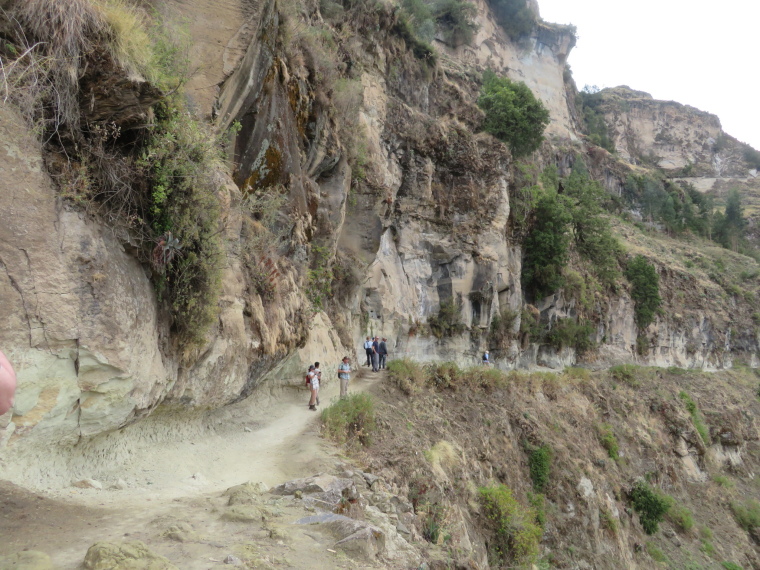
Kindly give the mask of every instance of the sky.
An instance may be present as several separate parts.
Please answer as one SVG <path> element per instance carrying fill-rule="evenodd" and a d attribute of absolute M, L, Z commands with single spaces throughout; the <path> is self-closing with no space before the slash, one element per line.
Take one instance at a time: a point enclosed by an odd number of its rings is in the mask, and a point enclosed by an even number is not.
<path fill-rule="evenodd" d="M 603 87 L 627 85 L 633 89 L 648 92 L 656 99 L 673 100 L 717 115 L 726 133 L 760 150 L 760 41 L 758 26 L 760 19 L 760 3 L 756 0 L 638 0 L 634 2 L 618 0 L 538 0 L 542 18 L 546 21 L 577 26 L 578 41 L 568 60 L 579 90 L 588 84 Z"/>

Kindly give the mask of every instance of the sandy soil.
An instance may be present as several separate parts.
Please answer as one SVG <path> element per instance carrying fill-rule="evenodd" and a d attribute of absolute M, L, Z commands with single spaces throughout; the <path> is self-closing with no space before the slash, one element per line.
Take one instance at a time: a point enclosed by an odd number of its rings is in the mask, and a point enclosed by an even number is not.
<path fill-rule="evenodd" d="M 254 550 L 260 562 L 282 567 L 356 567 L 353 562 L 325 551 L 329 544 L 312 536 L 308 549 L 300 539 L 294 549 L 291 530 L 285 525 L 282 532 L 272 531 L 273 524 L 253 525 L 219 520 L 226 501 L 221 495 L 222 491 L 237 484 L 260 481 L 270 486 L 292 479 L 335 470 L 341 459 L 338 448 L 319 437 L 319 415 L 307 410 L 308 391 L 294 387 L 265 409 L 257 404 L 254 397 L 215 413 L 212 418 L 214 429 L 189 438 L 151 440 L 143 431 L 139 441 L 130 441 L 130 461 L 108 467 L 99 465 L 93 478 L 104 483 L 104 490 L 68 487 L 25 488 L 12 481 L 0 481 L 0 557 L 23 550 L 40 550 L 50 555 L 57 568 L 79 568 L 88 548 L 97 541 L 141 540 L 182 568 L 212 568 L 229 554 L 253 556 Z M 167 528 L 178 522 L 185 523 L 197 533 L 197 540 L 186 542 L 168 541 L 163 536 Z M 299 509 L 282 499 L 270 499 L 271 507 L 284 523 L 302 515 Z M 360 371 L 352 381 L 351 391 L 365 391 L 381 376 Z M 338 382 L 330 380 L 321 392 L 322 408 L 337 396 Z M 57 473 L 50 481 L 61 481 L 67 473 Z M 119 480 L 123 489 L 107 488 Z M 75 480 L 81 472 L 71 474 Z"/>

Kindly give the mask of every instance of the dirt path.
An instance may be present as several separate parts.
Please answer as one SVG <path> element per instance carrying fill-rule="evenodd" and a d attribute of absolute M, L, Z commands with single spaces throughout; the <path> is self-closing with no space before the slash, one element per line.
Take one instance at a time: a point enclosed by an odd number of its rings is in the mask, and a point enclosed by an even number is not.
<path fill-rule="evenodd" d="M 12 483 L 0 481 L 0 537 L 0 556 L 24 550 L 41 550 L 51 556 L 57 568 L 78 568 L 88 548 L 96 541 L 141 539 L 176 562 L 182 559 L 181 568 L 211 568 L 216 559 L 213 554 L 200 554 L 187 545 L 161 545 L 160 530 L 172 522 L 181 521 L 200 531 L 200 546 L 226 552 L 235 534 L 226 523 L 219 522 L 220 492 L 237 484 L 260 481 L 270 486 L 292 479 L 334 470 L 336 461 L 340 461 L 339 449 L 319 437 L 319 414 L 307 410 L 308 391 L 294 388 L 285 392 L 273 405 L 263 409 L 253 401 L 242 402 L 219 412 L 214 421 L 217 425 L 213 433 L 190 438 L 159 442 L 144 441 L 132 448 L 132 460 L 112 469 L 99 467 L 96 478 L 104 483 L 105 490 L 72 488 L 28 490 Z M 365 391 L 383 376 L 359 370 L 352 380 L 351 392 Z M 322 408 L 337 397 L 338 381 L 328 380 L 321 394 Z M 290 567 L 314 567 L 305 560 L 302 566 L 293 560 L 291 551 Z M 106 488 L 118 480 L 122 489 Z"/>

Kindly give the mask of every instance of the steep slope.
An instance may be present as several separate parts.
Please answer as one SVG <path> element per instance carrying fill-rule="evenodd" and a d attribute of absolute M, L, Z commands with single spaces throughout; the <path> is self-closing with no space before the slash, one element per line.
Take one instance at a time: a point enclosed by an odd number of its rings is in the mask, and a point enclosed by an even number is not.
<path fill-rule="evenodd" d="M 69 125 L 38 111 L 39 128 L 57 128 L 42 150 L 12 109 L 2 109 L 6 136 L 3 205 L 17 214 L 2 234 L 3 349 L 19 367 L 17 409 L 2 421 L 3 439 L 15 453 L 54 441 L 67 445 L 122 427 L 156 411 L 216 408 L 297 379 L 308 357 L 332 367 L 344 353 L 353 353 L 367 334 L 387 336 L 392 355 L 472 364 L 490 347 L 500 368 L 564 367 L 580 360 L 574 347 L 547 341 L 547 334 L 561 322 L 584 320 L 596 348 L 583 358 L 599 366 L 632 361 L 713 369 L 756 360 L 755 300 L 737 279 L 664 261 L 659 250 L 683 248 L 666 238 L 647 240 L 623 224 L 617 234 L 630 244 L 618 264 L 640 252 L 654 264 L 665 291 L 666 306 L 643 331 L 638 329 L 629 285 L 623 278 L 601 287 L 581 257 L 573 257 L 570 284 L 543 298 L 524 298 L 522 275 L 523 250 L 514 212 L 548 166 L 563 180 L 582 165 L 613 194 L 622 195 L 629 175 L 647 172 L 579 139 L 572 85 L 564 63 L 574 42 L 573 29 L 536 21 L 516 40 L 497 25 L 491 2 L 476 2 L 477 30 L 470 45 L 455 46 L 440 29 L 432 48 L 413 34 L 406 13 L 391 2 L 225 2 L 213 27 L 198 17 L 189 32 L 203 40 L 187 46 L 190 68 L 203 70 L 170 81 L 145 71 L 163 91 L 111 53 L 114 30 L 90 0 L 69 0 L 68 7 L 92 11 L 96 30 L 83 32 L 89 50 L 73 59 L 82 78 L 70 85 L 79 115 Z M 480 130 L 484 114 L 477 104 L 486 68 L 525 81 L 544 102 L 552 118 L 543 147 L 524 164 L 515 161 L 507 146 Z M 687 133 L 681 119 L 640 95 L 621 92 L 609 99 L 637 110 L 635 116 L 608 109 L 620 122 L 619 153 L 645 152 L 666 129 Z M 720 133 L 716 121 L 689 110 L 685 121 L 703 121 L 683 140 L 685 157 L 704 169 L 720 160 L 723 175 L 744 169 L 735 144 L 718 153 L 698 150 Z M 188 186 L 182 169 L 208 148 L 199 143 L 178 166 L 168 148 L 183 139 L 211 141 L 217 158 Z M 24 38 L 45 29 L 20 29 L 20 21 L 3 21 L 4 58 L 23 52 Z M 215 11 L 213 2 L 170 2 L 181 14 L 206 15 Z M 154 20 L 152 31 L 161 42 L 176 31 L 171 21 Z M 183 319 L 188 313 L 207 323 L 188 341 Z M 495 319 L 513 315 L 500 344 L 491 335 Z M 190 263 L 205 278 L 179 289 Z M 182 215 L 164 206 L 170 198 L 185 195 Z M 732 257 L 732 265 L 756 269 L 755 261 Z M 111 208 L 126 196 L 137 201 L 127 209 Z M 14 10 L 47 4 L 6 2 Z M 222 148 L 235 163 L 231 169 L 218 156 Z M 540 330 L 529 332 L 528 315 Z"/>

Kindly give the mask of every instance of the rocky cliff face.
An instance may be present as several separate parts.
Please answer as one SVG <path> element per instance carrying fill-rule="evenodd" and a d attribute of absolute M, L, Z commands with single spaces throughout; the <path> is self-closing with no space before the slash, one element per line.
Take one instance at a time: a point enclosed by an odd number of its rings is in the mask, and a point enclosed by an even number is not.
<path fill-rule="evenodd" d="M 550 138 L 537 160 L 567 175 L 578 155 L 585 155 L 591 172 L 613 189 L 621 186 L 628 168 L 578 141 L 564 79 L 565 61 L 575 39 L 570 29 L 543 23 L 517 45 L 495 25 L 486 1 L 477 1 L 479 30 L 471 46 L 453 49 L 437 41 L 438 64 L 417 57 L 399 30 L 399 13 L 387 2 L 357 6 L 347 20 L 332 24 L 312 3 L 297 9 L 284 3 L 212 2 L 176 0 L 182 14 L 219 14 L 214 27 L 198 16 L 190 26 L 200 38 L 190 53 L 202 72 L 191 80 L 188 94 L 202 115 L 214 118 L 220 130 L 239 123 L 234 145 L 235 171 L 219 175 L 226 257 L 218 319 L 204 346 L 188 353 L 174 346 L 147 270 L 132 256 L 128 239 L 59 197 L 44 168 L 39 147 L 11 111 L 2 111 L 5 151 L 2 204 L 14 214 L 0 234 L 2 310 L 7 324 L 2 333 L 3 350 L 19 365 L 19 392 L 13 418 L 5 418 L 5 439 L 18 447 L 34 441 L 72 443 L 122 426 L 160 407 L 212 408 L 296 380 L 307 361 L 320 360 L 331 368 L 345 352 L 354 353 L 365 334 L 387 336 L 392 356 L 475 364 L 486 347 L 493 317 L 507 310 L 517 313 L 510 342 L 497 359 L 498 367 L 562 367 L 576 363 L 576 353 L 533 344 L 518 332 L 524 302 L 520 280 L 522 252 L 509 227 L 510 195 L 515 189 L 514 163 L 505 145 L 478 131 L 483 114 L 476 104 L 480 75 L 486 67 L 526 82 L 551 110 Z M 650 347 L 641 357 L 631 300 L 625 289 L 594 299 L 600 362 L 642 361 L 655 364 L 716 368 L 730 365 L 732 350 L 750 360 L 758 347 L 745 302 L 680 266 L 657 265 L 666 290 L 680 311 L 665 311 L 646 333 Z M 664 149 L 662 163 L 680 169 L 689 162 L 715 170 L 721 156 L 720 174 L 741 173 L 741 163 L 709 147 L 721 134 L 718 122 L 696 111 L 660 104 L 640 95 L 617 95 L 615 100 L 630 111 L 608 111 L 620 153 L 631 158 L 649 148 Z M 261 222 L 240 204 L 263 191 L 282 195 L 277 238 L 251 249 L 249 237 L 260 231 Z M 534 302 L 544 324 L 579 314 L 577 300 L 569 290 Z M 451 303 L 461 316 L 451 335 L 432 335 L 431 320 Z M 677 296 L 685 282 L 691 283 L 687 302 Z M 324 313 L 312 310 L 317 297 Z"/>
<path fill-rule="evenodd" d="M 601 101 L 599 108 L 607 122 L 614 145 L 621 158 L 633 164 L 653 164 L 669 174 L 697 180 L 701 189 L 708 190 L 715 179 L 739 179 L 756 178 L 757 172 L 744 160 L 742 144 L 723 131 L 718 116 L 672 101 L 657 101 L 647 93 L 633 90 L 624 86 L 602 90 L 598 95 Z"/>

